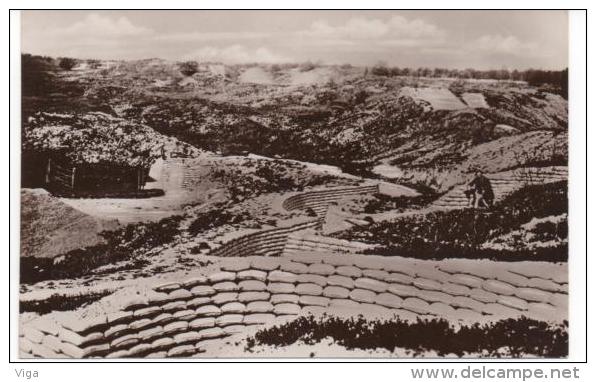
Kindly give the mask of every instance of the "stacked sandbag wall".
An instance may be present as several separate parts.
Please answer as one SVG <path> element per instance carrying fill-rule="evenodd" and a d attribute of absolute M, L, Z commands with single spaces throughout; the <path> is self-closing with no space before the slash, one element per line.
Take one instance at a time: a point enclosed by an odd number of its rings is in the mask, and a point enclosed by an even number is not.
<path fill-rule="evenodd" d="M 233 239 L 210 251 L 208 255 L 224 257 L 242 257 L 259 255 L 266 256 L 279 256 L 283 250 L 287 240 L 288 235 L 297 232 L 310 229 L 320 229 L 322 224 L 320 219 L 310 221 L 296 224 L 286 227 L 272 229 L 255 232 Z"/>
<path fill-rule="evenodd" d="M 567 319 L 568 286 L 566 265 L 540 262 L 496 262 L 485 260 L 454 259 L 438 261 L 428 261 L 394 257 L 340 254 L 294 253 L 275 258 L 236 259 L 212 274 L 154 286 L 146 296 L 138 295 L 121 302 L 121 310 L 92 318 L 52 319 L 49 314 L 24 324 L 21 329 L 20 346 L 22 357 L 60 358 L 65 357 L 81 358 L 92 357 L 179 357 L 202 356 L 209 343 L 234 334 L 240 334 L 249 328 L 307 314 L 327 314 L 352 317 L 359 315 L 387 318 L 397 316 L 404 320 L 445 318 L 453 323 L 482 323 L 523 316 L 540 320 L 559 323 Z"/>
<path fill-rule="evenodd" d="M 306 231 L 294 233 L 288 236 L 283 252 L 285 254 L 305 252 L 336 253 L 362 253 L 367 250 L 374 248 L 374 245 L 359 242 L 344 240 L 316 234 Z"/>
<path fill-rule="evenodd" d="M 309 208 L 316 212 L 318 216 L 324 215 L 326 209 L 330 203 L 337 201 L 345 197 L 379 193 L 379 185 L 373 185 L 371 186 L 363 186 L 347 188 L 340 188 L 306 192 L 296 195 L 290 197 L 285 200 L 282 205 L 287 211 L 298 210 L 305 210 Z"/>

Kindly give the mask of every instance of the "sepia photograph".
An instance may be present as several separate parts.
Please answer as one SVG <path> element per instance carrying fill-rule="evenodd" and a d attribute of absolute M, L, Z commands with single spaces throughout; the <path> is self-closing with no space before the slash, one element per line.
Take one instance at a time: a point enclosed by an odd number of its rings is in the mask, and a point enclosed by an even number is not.
<path fill-rule="evenodd" d="M 18 263 L 18 320 L 18 356 L 19 360 L 322 359 L 465 359 L 567 359 L 570 355 L 570 327 L 580 326 L 579 315 L 570 315 L 569 259 L 586 255 L 569 251 L 569 72 L 569 11 L 559 10 L 24 10 L 20 14 L 20 75 L 20 125 L 10 127 L 20 142 L 20 178 Z"/>

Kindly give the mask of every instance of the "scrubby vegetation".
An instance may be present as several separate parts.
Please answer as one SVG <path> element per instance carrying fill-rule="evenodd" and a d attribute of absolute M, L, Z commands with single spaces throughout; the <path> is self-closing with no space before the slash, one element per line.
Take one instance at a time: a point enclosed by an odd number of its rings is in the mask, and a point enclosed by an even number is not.
<path fill-rule="evenodd" d="M 435 78 L 434 72 L 418 71 L 395 76 L 350 66 L 291 65 L 231 66 L 196 63 L 172 63 L 161 60 L 144 60 L 125 62 L 89 62 L 85 70 L 63 71 L 55 59 L 23 55 L 24 92 L 23 121 L 39 112 L 60 113 L 79 113 L 100 112 L 148 126 L 156 131 L 204 149 L 230 154 L 248 152 L 335 165 L 350 172 L 366 173 L 381 158 L 388 158 L 399 168 L 420 170 L 439 169 L 455 170 L 474 154 L 473 148 L 508 134 L 522 134 L 534 131 L 565 131 L 567 127 L 567 105 L 563 98 L 553 93 L 561 92 L 520 82 L 474 81 L 480 75 L 475 72 L 458 81 Z M 522 76 L 511 72 L 510 79 L 540 78 L 552 85 L 555 74 L 527 72 Z M 486 101 L 486 107 L 468 107 L 462 100 L 467 93 Z M 507 158 L 485 158 L 502 169 L 513 166 Z M 256 70 L 269 79 L 265 82 L 247 79 L 244 74 Z M 448 94 L 453 108 L 435 101 Z M 495 128 L 501 124 L 507 125 L 506 130 Z"/>
<path fill-rule="evenodd" d="M 237 213 L 227 212 L 224 206 L 213 206 L 215 207 L 206 212 L 200 214 L 192 220 L 188 228 L 188 232 L 192 235 L 195 236 L 208 230 L 228 224 L 237 224 L 251 217 L 247 212 Z"/>
<path fill-rule="evenodd" d="M 533 218 L 530 222 L 523 224 L 517 229 L 493 238 L 483 245 L 484 247 L 491 248 L 506 249 L 510 251 L 520 251 L 531 248 L 551 248 L 567 244 L 568 240 L 568 224 L 567 213 L 559 215 L 553 215 L 542 218 Z"/>
<path fill-rule="evenodd" d="M 512 194 L 493 208 L 427 212 L 426 207 L 454 184 L 462 183 L 474 169 L 494 173 L 529 166 L 567 164 L 566 72 L 446 71 L 442 70 L 303 64 L 259 65 L 228 65 L 190 61 L 178 63 L 157 59 L 135 61 L 72 60 L 23 55 L 22 152 L 22 187 L 50 187 L 50 163 L 73 191 L 83 169 L 101 169 L 89 183 L 106 191 L 61 195 L 66 197 L 100 196 L 113 198 L 164 196 L 164 190 L 142 189 L 146 178 L 164 188 L 165 196 L 153 200 L 63 200 L 56 198 L 22 210 L 21 291 L 87 286 L 166 274 L 170 279 L 200 268 L 224 268 L 213 248 L 220 248 L 236 231 L 286 227 L 308 219 L 321 235 L 355 225 L 333 236 L 377 245 L 368 253 L 422 259 L 471 258 L 517 261 L 517 260 L 567 261 L 567 183 L 531 186 Z M 567 323 L 557 326 L 525 318 L 504 320 L 486 325 L 450 326 L 448 320 L 415 321 L 302 317 L 280 326 L 262 330 L 247 340 L 247 351 L 261 345 L 288 346 L 297 342 L 315 344 L 330 339 L 347 349 L 407 350 L 409 355 L 478 355 L 487 357 L 564 357 L 568 352 Z M 414 197 L 360 194 L 335 202 L 326 217 L 314 220 L 330 200 L 336 200 L 333 190 L 304 210 L 280 211 L 283 195 L 317 186 L 328 187 L 372 184 L 371 180 L 337 174 L 337 167 L 351 174 L 414 187 L 422 193 Z M 45 314 L 52 310 L 76 310 L 105 296 L 96 292 L 67 298 L 57 293 L 46 300 L 21 302 L 20 311 Z M 279 228 L 270 242 L 268 237 L 258 242 L 262 249 L 224 252 L 236 255 L 279 252 L 284 235 L 300 228 Z M 308 236 L 292 238 L 296 251 L 301 241 L 304 248 L 333 251 L 349 244 L 310 240 Z M 78 209 L 124 222 L 180 214 L 157 221 L 122 225 L 78 213 Z M 408 210 L 394 221 L 374 222 L 380 215 L 363 217 L 361 214 L 382 214 L 383 219 Z M 116 185 L 132 184 L 131 193 L 115 193 Z M 34 200 L 24 191 L 23 204 Z M 262 232 L 249 233 L 249 238 L 265 235 Z M 242 245 L 244 239 L 234 240 L 232 245 Z M 121 174 L 132 174 L 128 183 Z"/>
<path fill-rule="evenodd" d="M 418 209 L 426 206 L 438 198 L 438 194 L 430 192 L 414 196 L 402 196 L 394 197 L 382 194 L 376 194 L 371 197 L 364 200 L 364 204 L 361 208 L 362 212 L 368 214 L 372 214 L 389 211 L 400 212 L 405 210 Z"/>
<path fill-rule="evenodd" d="M 159 157 L 198 157 L 198 147 L 226 155 L 251 153 L 337 166 L 353 174 L 382 177 L 373 170 L 379 163 L 404 172 L 394 182 L 415 184 L 441 193 L 460 180 L 475 167 L 491 172 L 531 165 L 565 164 L 567 156 L 567 103 L 555 86 L 555 73 L 484 73 L 457 74 L 458 80 L 446 79 L 442 71 L 367 70 L 352 66 L 325 66 L 311 63 L 279 65 L 226 65 L 193 62 L 179 63 L 156 59 L 129 61 L 78 60 L 75 68 L 62 68 L 58 58 L 23 55 L 23 185 L 31 187 L 28 177 L 42 180 L 48 154 L 57 153 L 76 163 L 107 163 L 146 167 Z M 519 233 L 512 232 L 540 214 L 522 212 L 521 206 L 481 212 L 466 210 L 415 216 L 392 223 L 376 223 L 368 227 L 357 227 L 341 236 L 383 244 L 382 253 L 431 258 L 451 256 L 501 258 L 566 259 L 563 222 L 552 228 L 545 222 Z M 226 191 L 224 197 L 236 204 L 267 193 L 295 191 L 318 185 L 346 185 L 350 183 L 280 161 L 239 160 L 228 166 L 215 166 L 205 177 Z M 24 259 L 25 279 L 51 278 L 60 275 L 82 274 L 99 265 L 130 258 L 130 253 L 113 243 L 95 245 L 61 256 L 59 261 Z M 430 193 L 414 198 L 390 198 L 378 195 L 361 206 L 366 214 L 426 206 L 436 195 Z M 218 209 L 194 216 L 187 226 L 190 236 L 222 225 L 243 223 L 244 215 Z M 531 234 L 535 242 L 552 241 L 556 246 L 518 246 Z M 51 270 L 41 271 L 36 262 L 44 261 Z M 537 83 L 511 82 L 520 80 L 536 78 Z M 476 81 L 491 77 L 506 81 Z M 501 247 L 483 245 L 490 242 Z"/>
<path fill-rule="evenodd" d="M 234 168 L 229 167 L 212 170 L 211 177 L 215 180 L 223 184 L 225 184 L 230 193 L 232 200 L 239 201 L 266 193 L 279 192 L 300 191 L 307 187 L 311 187 L 326 184 L 344 183 L 348 184 L 349 181 L 335 178 L 329 175 L 315 174 L 310 171 L 300 164 L 293 164 L 277 160 L 256 160 L 252 161 L 246 161 L 242 167 L 238 166 Z"/>
<path fill-rule="evenodd" d="M 261 330 L 247 340 L 247 351 L 259 345 L 287 346 L 299 342 L 311 345 L 329 337 L 336 343 L 349 349 L 368 349 L 372 350 L 380 348 L 393 351 L 397 348 L 404 348 L 413 352 L 414 356 L 420 356 L 429 351 L 434 351 L 439 356 L 454 354 L 460 357 L 468 355 L 486 357 L 517 357 L 533 356 L 555 358 L 565 357 L 568 353 L 568 339 L 567 324 L 552 326 L 548 323 L 525 318 L 501 320 L 492 324 L 465 326 L 456 329 L 443 319 L 421 320 L 411 323 L 398 319 L 370 321 L 363 318 L 344 319 L 326 315 L 318 319 L 311 316 L 299 318 L 289 323 Z"/>
<path fill-rule="evenodd" d="M 152 130 L 135 123 L 117 118 L 101 113 L 92 113 L 81 115 L 40 113 L 30 117 L 23 126 L 23 148 L 25 152 L 31 152 L 53 154 L 62 154 L 73 163 L 106 163 L 142 167 L 149 167 L 162 153 L 161 149 L 165 146 L 167 139 L 157 134 Z"/>
<path fill-rule="evenodd" d="M 567 213 L 567 181 L 551 184 L 529 186 L 510 195 L 505 200 L 489 210 L 469 209 L 446 211 L 439 211 L 403 217 L 393 221 L 375 223 L 366 227 L 355 227 L 338 235 L 342 238 L 358 240 L 383 246 L 370 252 L 389 256 L 395 255 L 428 259 L 440 259 L 452 257 L 473 258 L 485 258 L 508 261 L 524 260 L 567 261 L 568 247 L 563 235 L 567 232 L 561 227 L 556 228 L 560 239 L 554 246 L 543 246 L 508 248 L 495 248 L 483 246 L 486 242 L 517 229 L 534 218 L 540 218 Z"/>
<path fill-rule="evenodd" d="M 20 313 L 27 312 L 34 312 L 41 315 L 49 313 L 53 311 L 68 311 L 78 309 L 94 302 L 110 294 L 112 291 L 107 291 L 103 292 L 91 293 L 71 296 L 66 296 L 58 294 L 53 294 L 48 298 L 43 300 L 25 301 L 19 301 L 19 309 Z"/>

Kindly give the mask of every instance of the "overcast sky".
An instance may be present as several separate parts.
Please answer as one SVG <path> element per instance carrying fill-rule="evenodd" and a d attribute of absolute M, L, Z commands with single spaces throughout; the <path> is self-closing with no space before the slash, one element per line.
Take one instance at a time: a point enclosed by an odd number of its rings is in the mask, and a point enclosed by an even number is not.
<path fill-rule="evenodd" d="M 22 15 L 22 50 L 26 53 L 83 58 L 116 59 L 164 58 L 174 60 L 191 59 L 232 63 L 258 62 L 269 63 L 316 61 L 327 63 L 349 63 L 357 65 L 371 65 L 381 62 L 402 67 L 493 68 L 525 69 L 530 68 L 561 69 L 567 66 L 568 32 L 567 12 L 562 11 L 24 11 Z"/>

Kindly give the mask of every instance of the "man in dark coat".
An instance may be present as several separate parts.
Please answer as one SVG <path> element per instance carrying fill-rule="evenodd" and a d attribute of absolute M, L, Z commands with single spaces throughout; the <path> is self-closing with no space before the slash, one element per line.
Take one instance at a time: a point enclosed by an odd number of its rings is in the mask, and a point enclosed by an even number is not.
<path fill-rule="evenodd" d="M 469 183 L 469 189 L 466 193 L 467 196 L 469 191 L 473 191 L 473 202 L 474 207 L 478 208 L 483 207 L 488 208 L 492 207 L 494 200 L 494 194 L 493 189 L 491 183 L 489 179 L 483 175 L 481 171 L 476 171 L 474 179 Z"/>

